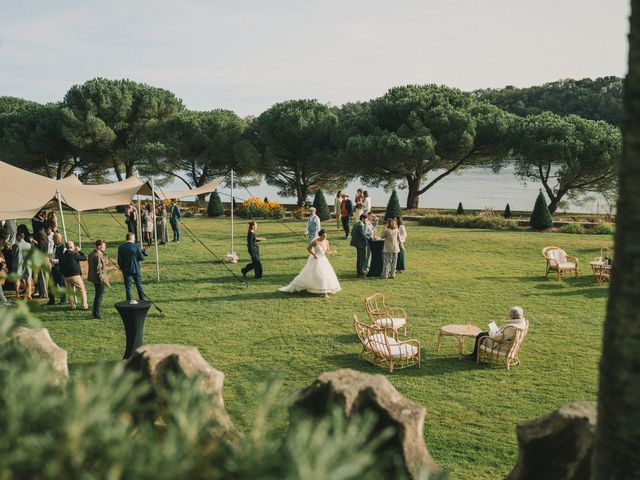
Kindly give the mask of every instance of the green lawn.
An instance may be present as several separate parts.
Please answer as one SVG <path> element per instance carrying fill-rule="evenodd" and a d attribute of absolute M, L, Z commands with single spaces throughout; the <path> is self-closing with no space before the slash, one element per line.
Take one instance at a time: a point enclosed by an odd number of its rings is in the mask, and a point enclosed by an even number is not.
<path fill-rule="evenodd" d="M 393 280 L 358 280 L 355 275 L 355 251 L 337 234 L 334 223 L 330 222 L 330 240 L 339 253 L 331 259 L 344 290 L 327 301 L 318 295 L 278 293 L 277 288 L 286 284 L 300 271 L 306 259 L 305 242 L 278 222 L 259 222 L 259 234 L 269 238 L 261 244 L 265 277 L 244 287 L 203 248 L 185 235 L 183 242 L 160 247 L 162 282 L 156 283 L 152 256 L 145 263 L 144 278 L 148 294 L 160 305 L 166 315 L 149 314 L 144 335 L 147 343 L 177 343 L 197 346 L 208 363 L 226 374 L 224 397 L 228 411 L 240 429 L 246 429 L 255 408 L 256 383 L 276 372 L 285 376 L 282 396 L 310 383 L 321 372 L 345 367 L 385 375 L 403 395 L 427 408 L 425 435 L 428 448 L 438 464 L 451 472 L 454 479 L 502 478 L 513 466 L 517 453 L 515 422 L 541 416 L 570 401 L 596 399 L 602 325 L 608 288 L 597 286 L 591 278 L 588 262 L 612 241 L 606 236 L 487 231 L 408 226 L 407 259 L 409 271 Z M 363 297 L 377 291 L 385 293 L 388 304 L 403 306 L 409 314 L 409 337 L 420 340 L 423 351 L 423 366 L 390 373 L 357 359 L 360 349 L 352 327 L 352 313 L 364 316 Z M 123 329 L 113 304 L 125 297 L 121 278 L 114 271 L 111 289 L 105 293 L 103 321 L 88 320 L 86 312 L 71 312 L 59 306 L 44 308 L 36 312 L 56 342 L 68 351 L 71 370 L 89 362 L 118 360 L 124 349 Z M 522 364 L 509 371 L 499 366 L 480 366 L 457 358 L 454 339 L 444 338 L 440 353 L 435 352 L 436 334 L 441 324 L 472 323 L 484 328 L 491 321 L 502 323 L 510 306 L 522 305 L 531 328 L 520 355 Z M 580 258 L 584 277 L 560 282 L 544 278 L 544 262 L 539 250 L 546 245 L 559 245 Z M 225 254 L 229 246 L 230 221 L 190 218 L 184 221 L 215 253 Z M 90 234 L 108 239 L 107 253 L 114 258 L 124 231 L 109 215 L 85 215 Z M 237 248 L 243 266 L 247 259 L 244 222 L 237 223 Z M 304 232 L 304 223 L 288 223 L 291 228 Z M 69 231 L 78 231 L 72 218 L 68 218 Z M 91 303 L 93 287 L 88 288 Z"/>

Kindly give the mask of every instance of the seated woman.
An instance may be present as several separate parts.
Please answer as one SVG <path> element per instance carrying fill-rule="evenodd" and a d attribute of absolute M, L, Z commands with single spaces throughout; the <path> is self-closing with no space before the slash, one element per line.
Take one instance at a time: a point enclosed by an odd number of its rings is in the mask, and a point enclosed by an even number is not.
<path fill-rule="evenodd" d="M 491 332 L 482 332 L 477 335 L 475 341 L 475 346 L 472 354 L 466 356 L 467 359 L 475 361 L 480 340 L 482 338 L 487 336 L 494 339 L 499 339 L 507 341 L 512 339 L 513 333 L 513 329 L 509 329 L 505 330 L 506 327 L 526 328 L 526 321 L 524 317 L 523 309 L 519 306 L 511 307 L 508 313 L 507 322 L 498 329 Z"/>

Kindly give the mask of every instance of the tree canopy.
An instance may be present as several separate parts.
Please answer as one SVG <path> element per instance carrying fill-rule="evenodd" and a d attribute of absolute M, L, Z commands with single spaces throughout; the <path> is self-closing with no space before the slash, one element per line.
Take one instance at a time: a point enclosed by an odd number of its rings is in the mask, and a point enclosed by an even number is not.
<path fill-rule="evenodd" d="M 619 129 L 601 121 L 586 120 L 575 115 L 564 117 L 548 112 L 538 115 L 532 115 L 518 121 L 514 130 L 515 134 L 514 147 L 516 174 L 522 179 L 540 181 L 550 201 L 549 208 L 551 214 L 555 212 L 564 195 L 575 196 L 588 192 L 608 192 L 615 188 L 618 157 L 621 151 L 621 135 Z"/>
<path fill-rule="evenodd" d="M 79 85 L 73 86 L 66 94 L 63 103 L 72 112 L 76 119 L 87 127 L 83 151 L 91 156 L 101 158 L 111 166 L 120 181 L 123 173 L 128 177 L 132 176 L 136 166 L 143 156 L 147 140 L 146 136 L 157 124 L 184 109 L 182 102 L 171 91 L 127 80 L 112 80 L 96 78 Z M 107 143 L 103 139 L 111 139 Z"/>
<path fill-rule="evenodd" d="M 248 137 L 258 153 L 252 160 L 253 168 L 265 175 L 268 184 L 279 188 L 279 194 L 285 196 L 296 196 L 299 207 L 303 205 L 310 193 L 320 188 L 332 190 L 342 187 L 346 180 L 346 174 L 335 169 L 336 148 L 332 140 L 332 135 L 337 125 L 338 120 L 328 107 L 315 100 L 292 100 L 276 104 L 264 112 L 251 123 Z"/>
<path fill-rule="evenodd" d="M 510 152 L 509 137 L 511 115 L 488 103 L 481 103 L 471 94 L 450 87 L 431 85 L 418 86 L 410 85 L 390 89 L 387 94 L 371 101 L 365 109 L 345 119 L 342 136 L 346 145 L 346 157 L 352 173 L 361 177 L 368 185 L 382 185 L 389 189 L 398 184 L 408 187 L 407 208 L 417 208 L 420 195 L 451 173 L 469 166 L 489 164 L 505 157 Z M 439 169 L 443 170 L 425 184 L 428 174 Z"/>
<path fill-rule="evenodd" d="M 478 90 L 474 93 L 481 99 L 489 102 L 506 111 L 522 116 L 550 111 L 563 116 L 573 114 L 592 120 L 602 120 L 616 126 L 620 126 L 622 110 L 623 79 L 615 76 L 608 76 L 593 80 L 588 78 L 578 80 L 566 79 L 526 88 L 518 88 L 511 86 L 500 89 L 488 89 Z"/>

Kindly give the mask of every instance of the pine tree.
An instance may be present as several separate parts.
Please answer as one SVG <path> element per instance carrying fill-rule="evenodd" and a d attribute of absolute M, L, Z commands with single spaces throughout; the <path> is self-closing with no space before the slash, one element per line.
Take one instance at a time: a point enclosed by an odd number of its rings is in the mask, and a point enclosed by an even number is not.
<path fill-rule="evenodd" d="M 221 200 L 216 190 L 210 194 L 207 210 L 207 217 L 215 217 L 224 215 L 224 209 Z"/>
<path fill-rule="evenodd" d="M 269 201 L 267 197 L 265 196 L 263 200 L 264 203 L 268 203 Z"/>
<path fill-rule="evenodd" d="M 503 215 L 505 219 L 508 219 L 512 217 L 512 213 L 509 204 L 507 204 Z"/>
<path fill-rule="evenodd" d="M 457 215 L 464 215 L 465 213 L 463 206 L 461 202 L 459 202 L 457 209 Z"/>
<path fill-rule="evenodd" d="M 530 224 L 532 228 L 539 230 L 543 230 L 552 227 L 553 223 L 552 218 L 542 191 L 541 189 L 536 200 L 534 208 L 530 218 Z"/>
<path fill-rule="evenodd" d="M 388 202 L 385 214 L 385 220 L 392 218 L 401 217 L 402 214 L 400 205 L 396 190 L 394 189 Z"/>
<path fill-rule="evenodd" d="M 316 208 L 316 213 L 322 222 L 323 221 L 329 220 L 331 217 L 329 209 L 324 195 L 321 189 L 318 189 L 315 194 L 313 202 L 313 207 Z"/>

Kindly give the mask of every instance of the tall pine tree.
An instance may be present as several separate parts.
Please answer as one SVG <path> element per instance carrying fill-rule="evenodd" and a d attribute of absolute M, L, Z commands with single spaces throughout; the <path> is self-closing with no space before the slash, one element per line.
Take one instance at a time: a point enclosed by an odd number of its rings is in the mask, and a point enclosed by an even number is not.
<path fill-rule="evenodd" d="M 505 219 L 508 219 L 512 217 L 512 213 L 509 204 L 507 204 L 505 208 L 504 213 L 503 215 Z"/>

